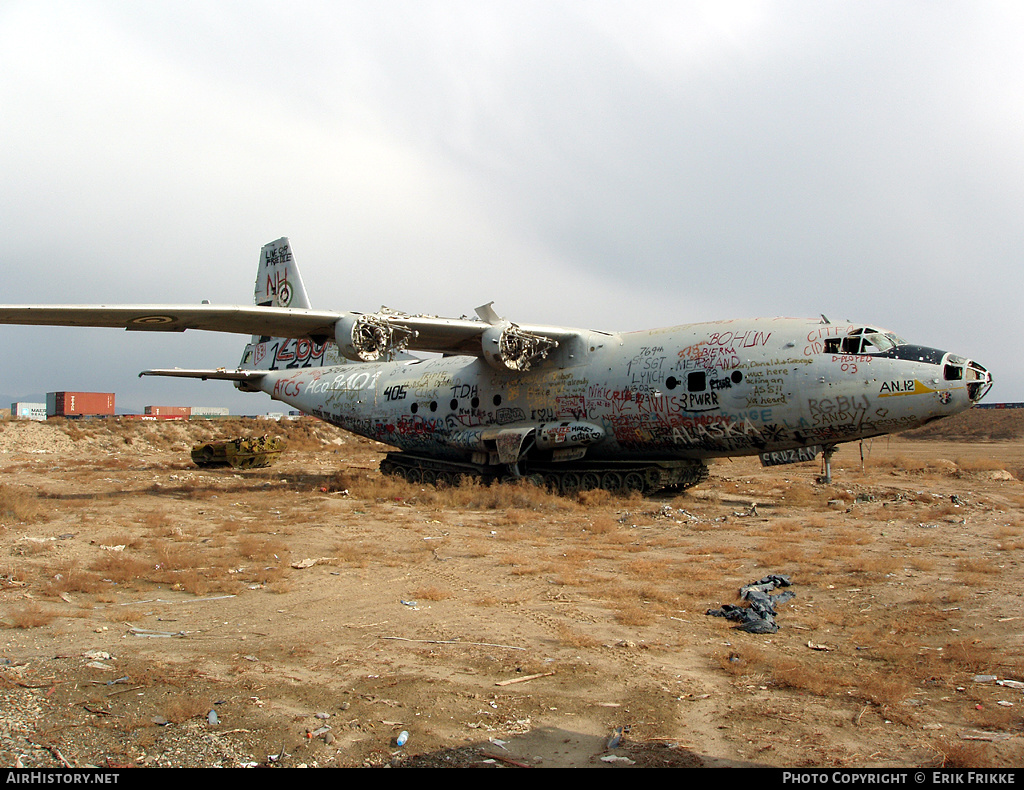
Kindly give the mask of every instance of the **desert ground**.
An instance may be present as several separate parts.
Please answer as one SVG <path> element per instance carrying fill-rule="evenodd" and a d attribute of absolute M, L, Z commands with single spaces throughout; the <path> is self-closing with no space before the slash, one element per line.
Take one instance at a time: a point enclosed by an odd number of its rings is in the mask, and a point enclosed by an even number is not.
<path fill-rule="evenodd" d="M 386 448 L 314 421 L 98 421 L 0 422 L 0 765 L 29 767 L 274 766 L 712 767 L 716 766 L 991 767 L 1024 765 L 1024 576 L 1024 411 L 976 410 L 922 432 L 843 446 L 834 458 L 832 484 L 819 484 L 820 463 L 762 468 L 754 458 L 715 462 L 708 482 L 681 494 L 622 497 L 593 491 L 568 500 L 528 485 L 422 487 L 381 477 L 376 467 Z M 210 438 L 268 434 L 285 436 L 289 447 L 277 465 L 257 470 L 199 469 L 190 460 L 191 445 Z M 740 605 L 738 589 L 773 574 L 788 577 L 795 597 L 776 606 L 776 633 L 749 633 L 707 610 Z"/>

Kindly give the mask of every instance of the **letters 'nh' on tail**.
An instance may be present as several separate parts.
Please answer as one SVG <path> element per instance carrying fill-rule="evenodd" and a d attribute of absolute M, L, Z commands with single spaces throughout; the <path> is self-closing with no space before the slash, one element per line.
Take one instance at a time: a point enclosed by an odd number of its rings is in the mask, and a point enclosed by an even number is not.
<path fill-rule="evenodd" d="M 254 301 L 257 306 L 311 309 L 309 299 L 287 237 L 283 237 L 262 247 L 255 284 Z M 331 339 L 320 344 L 309 339 L 280 338 L 253 335 L 243 354 L 238 368 L 250 370 L 271 370 L 314 367 L 342 364 L 346 362 L 339 354 L 336 343 Z"/>

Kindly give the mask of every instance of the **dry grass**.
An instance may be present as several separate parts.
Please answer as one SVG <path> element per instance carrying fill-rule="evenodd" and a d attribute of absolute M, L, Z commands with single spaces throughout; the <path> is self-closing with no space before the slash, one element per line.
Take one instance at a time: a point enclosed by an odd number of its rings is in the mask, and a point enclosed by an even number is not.
<path fill-rule="evenodd" d="M 13 520 L 28 523 L 32 523 L 45 519 L 47 511 L 39 501 L 38 496 L 33 492 L 27 491 L 22 488 L 9 485 L 0 485 L 0 520 Z"/>
<path fill-rule="evenodd" d="M 115 623 L 133 623 L 138 622 L 148 616 L 141 609 L 134 607 L 116 607 L 109 610 L 106 615 L 106 619 L 110 622 Z"/>
<path fill-rule="evenodd" d="M 955 462 L 958 468 L 963 472 L 1003 471 L 1007 468 L 1005 462 L 992 458 L 956 458 Z"/>
<path fill-rule="evenodd" d="M 566 647 L 577 648 L 595 649 L 601 646 L 601 641 L 569 625 L 563 623 L 558 625 L 557 632 L 559 642 Z"/>
<path fill-rule="evenodd" d="M 781 495 L 781 499 L 787 506 L 803 508 L 813 506 L 824 506 L 828 497 L 827 493 L 812 486 L 804 483 L 794 483 L 784 489 Z"/>
<path fill-rule="evenodd" d="M 211 700 L 204 698 L 197 698 L 187 694 L 174 694 L 162 702 L 161 707 L 165 718 L 172 723 L 180 724 L 190 719 L 207 715 L 212 708 Z"/>
<path fill-rule="evenodd" d="M 41 627 L 49 624 L 55 620 L 57 616 L 55 612 L 43 608 L 34 601 L 11 609 L 2 620 L 7 628 L 28 629 Z"/>
<path fill-rule="evenodd" d="M 1002 568 L 992 561 L 986 558 L 978 557 L 965 557 L 958 560 L 956 565 L 957 572 L 964 578 L 973 578 L 978 577 L 983 578 L 1001 572 Z"/>
<path fill-rule="evenodd" d="M 902 558 L 889 555 L 869 555 L 850 558 L 846 562 L 847 572 L 873 577 L 885 576 L 896 572 L 903 567 Z"/>
<path fill-rule="evenodd" d="M 139 518 L 140 525 L 157 534 L 164 535 L 169 534 L 171 529 L 175 526 L 175 520 L 164 507 L 158 510 L 149 510 L 142 514 Z"/>
<path fill-rule="evenodd" d="M 238 554 L 254 562 L 287 562 L 290 555 L 287 542 L 277 538 L 262 538 L 248 535 L 244 535 L 238 539 L 237 548 Z"/>
<path fill-rule="evenodd" d="M 992 759 L 992 747 L 987 745 L 960 742 L 956 741 L 942 741 L 933 744 L 932 749 L 940 756 L 935 767 L 947 769 L 957 769 L 990 768 L 995 764 Z"/>
<path fill-rule="evenodd" d="M 104 581 L 136 588 L 151 578 L 154 570 L 154 564 L 140 557 L 122 552 L 104 552 L 94 560 L 89 569 L 96 574 Z"/>
<path fill-rule="evenodd" d="M 378 547 L 363 541 L 340 543 L 332 552 L 333 562 L 342 565 L 352 566 L 358 568 L 366 568 L 379 555 Z"/>
<path fill-rule="evenodd" d="M 651 625 L 654 621 L 654 615 L 639 604 L 625 604 L 617 607 L 615 611 L 615 621 L 621 625 L 637 627 Z"/>
<path fill-rule="evenodd" d="M 101 576 L 91 571 L 82 570 L 76 561 L 64 561 L 56 565 L 48 567 L 44 572 L 45 582 L 41 591 L 49 597 L 58 597 L 63 593 L 95 593 L 103 587 Z"/>
<path fill-rule="evenodd" d="M 471 478 L 462 478 L 457 485 L 439 487 L 411 484 L 398 477 L 347 471 L 340 471 L 333 476 L 324 487 L 330 492 L 347 491 L 363 499 L 409 503 L 438 509 L 547 511 L 552 512 L 580 512 L 581 506 L 577 501 L 556 495 L 526 480 L 486 485 Z M 585 492 L 589 495 L 607 494 L 607 492 Z"/>
<path fill-rule="evenodd" d="M 596 535 L 607 535 L 616 533 L 622 530 L 623 526 L 617 519 L 610 515 L 604 514 L 600 514 L 589 517 L 589 524 L 585 527 L 586 531 Z"/>
<path fill-rule="evenodd" d="M 440 601 L 452 598 L 454 594 L 449 590 L 432 585 L 430 586 L 420 587 L 414 590 L 412 594 L 415 599 L 430 601 Z"/>

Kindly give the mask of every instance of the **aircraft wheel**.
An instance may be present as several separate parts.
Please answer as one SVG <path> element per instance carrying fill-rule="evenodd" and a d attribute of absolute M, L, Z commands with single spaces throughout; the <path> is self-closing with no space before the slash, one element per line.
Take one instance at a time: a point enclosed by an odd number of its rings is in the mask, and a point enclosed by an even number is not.
<path fill-rule="evenodd" d="M 543 476 L 544 487 L 551 493 L 559 493 L 560 489 L 560 483 L 559 476 L 552 473 L 548 473 Z"/>
<path fill-rule="evenodd" d="M 595 490 L 601 488 L 601 478 L 596 472 L 585 472 L 581 475 L 580 482 L 580 490 L 584 491 L 591 490 Z"/>
<path fill-rule="evenodd" d="M 455 479 L 453 473 L 446 471 L 438 471 L 436 475 L 435 484 L 440 487 L 451 487 Z"/>
<path fill-rule="evenodd" d="M 383 460 L 380 465 L 380 472 L 384 475 L 389 476 L 398 474 L 400 470 L 394 462 L 387 460 Z"/>
<path fill-rule="evenodd" d="M 662 486 L 662 479 L 661 470 L 655 466 L 644 470 L 644 476 L 647 490 L 656 490 Z"/>
<path fill-rule="evenodd" d="M 407 468 L 405 475 L 406 479 L 409 483 L 418 484 L 423 481 L 423 474 L 422 470 L 416 467 Z"/>
<path fill-rule="evenodd" d="M 630 472 L 625 474 L 623 481 L 623 488 L 626 493 L 629 493 L 635 491 L 642 492 L 645 487 L 644 477 L 638 472 Z"/>
<path fill-rule="evenodd" d="M 429 468 L 422 471 L 422 482 L 427 485 L 434 485 L 437 481 L 437 471 Z"/>

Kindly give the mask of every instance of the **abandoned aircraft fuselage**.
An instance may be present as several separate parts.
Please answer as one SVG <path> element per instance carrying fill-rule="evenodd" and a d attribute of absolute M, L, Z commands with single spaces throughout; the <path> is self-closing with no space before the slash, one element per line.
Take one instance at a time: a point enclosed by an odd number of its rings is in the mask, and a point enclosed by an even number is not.
<path fill-rule="evenodd" d="M 773 453 L 838 443 L 909 429 L 968 408 L 987 389 L 987 373 L 969 360 L 936 350 L 907 345 L 891 334 L 857 326 L 802 319 L 779 318 L 709 323 L 618 334 L 581 332 L 573 349 L 557 351 L 540 367 L 516 374 L 495 370 L 478 357 L 458 357 L 271 371 L 259 387 L 274 398 L 351 431 L 419 456 L 497 464 L 536 461 L 676 460 Z"/>
<path fill-rule="evenodd" d="M 625 333 L 514 324 L 483 305 L 474 319 L 452 319 L 382 310 L 373 314 L 313 310 L 285 237 L 262 248 L 252 307 L 204 305 L 76 305 L 0 306 L 0 323 L 119 327 L 139 331 L 181 331 L 195 329 L 252 334 L 237 370 L 153 370 L 144 374 L 230 380 L 243 390 L 261 392 L 343 428 L 402 450 L 386 457 L 381 469 L 417 482 L 454 481 L 461 473 L 489 478 L 535 476 L 564 492 L 594 487 L 647 491 L 668 486 L 687 487 L 707 477 L 706 458 L 760 454 L 764 464 L 808 460 L 840 443 L 909 429 L 969 408 L 987 393 L 992 379 L 984 367 L 951 353 L 909 344 L 890 332 L 857 324 L 788 318 L 724 321 Z M 419 350 L 444 355 L 416 360 L 405 353 Z"/>

